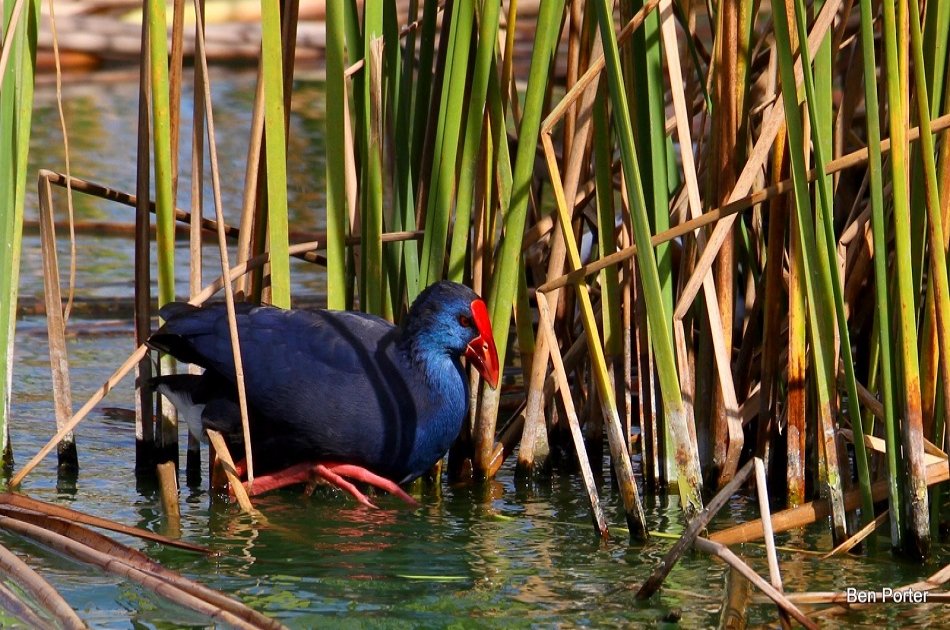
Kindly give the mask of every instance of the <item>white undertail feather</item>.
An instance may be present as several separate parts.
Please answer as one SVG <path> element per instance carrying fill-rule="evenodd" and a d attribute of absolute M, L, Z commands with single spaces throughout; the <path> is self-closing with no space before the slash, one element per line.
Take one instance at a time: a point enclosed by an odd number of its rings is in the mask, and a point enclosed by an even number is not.
<path fill-rule="evenodd" d="M 203 438 L 204 432 L 202 424 L 202 415 L 206 404 L 198 404 L 194 403 L 189 392 L 185 391 L 178 391 L 174 390 L 164 383 L 157 384 L 156 391 L 162 395 L 170 401 L 178 411 L 179 419 L 183 419 L 187 424 L 190 434 L 200 440 Z"/>

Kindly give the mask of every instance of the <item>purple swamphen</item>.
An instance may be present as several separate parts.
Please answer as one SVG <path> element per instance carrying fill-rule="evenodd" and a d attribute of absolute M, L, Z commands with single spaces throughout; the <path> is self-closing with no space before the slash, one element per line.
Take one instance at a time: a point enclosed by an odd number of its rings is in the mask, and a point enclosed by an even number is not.
<path fill-rule="evenodd" d="M 363 504 L 373 505 L 348 479 L 364 482 L 413 502 L 398 486 L 422 475 L 444 455 L 460 431 L 469 406 L 468 381 L 459 359 L 464 354 L 492 387 L 497 387 L 499 375 L 498 358 L 486 305 L 471 289 L 457 283 L 441 282 L 424 289 L 412 305 L 401 326 L 361 312 L 286 309 L 237 303 L 236 307 L 255 470 L 260 472 L 250 489 L 254 494 L 319 477 L 348 492 Z M 196 435 L 206 427 L 221 431 L 235 448 L 243 452 L 242 432 L 226 309 L 223 303 L 198 307 L 182 303 L 169 303 L 159 311 L 166 323 L 147 341 L 151 347 L 205 368 L 204 375 L 166 375 L 154 379 L 156 389 L 170 399 Z"/>

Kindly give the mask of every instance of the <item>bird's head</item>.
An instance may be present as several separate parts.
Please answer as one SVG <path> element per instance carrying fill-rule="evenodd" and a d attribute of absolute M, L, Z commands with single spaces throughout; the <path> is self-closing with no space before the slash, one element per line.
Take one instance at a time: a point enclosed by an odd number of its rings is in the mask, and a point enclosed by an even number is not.
<path fill-rule="evenodd" d="M 412 305 L 404 323 L 405 335 L 419 352 L 445 352 L 455 356 L 465 355 L 492 388 L 497 388 L 499 377 L 499 362 L 487 308 L 484 301 L 468 287 L 454 282 L 443 281 L 430 286 L 421 293 Z"/>

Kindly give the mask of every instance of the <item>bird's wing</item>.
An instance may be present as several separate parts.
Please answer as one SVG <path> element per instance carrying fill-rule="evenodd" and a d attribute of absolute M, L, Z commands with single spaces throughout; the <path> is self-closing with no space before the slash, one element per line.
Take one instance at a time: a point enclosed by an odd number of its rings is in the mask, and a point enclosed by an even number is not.
<path fill-rule="evenodd" d="M 391 324 L 377 317 L 353 312 L 290 310 L 239 304 L 235 308 L 244 372 L 270 373 L 277 378 L 287 377 L 287 370 L 295 374 L 313 370 L 344 374 L 361 372 L 366 353 L 374 352 L 379 340 L 394 328 Z M 169 352 L 181 360 L 210 368 L 233 380 L 235 373 L 227 315 L 224 305 L 217 305 L 173 311 L 167 322 L 150 340 L 152 346 Z"/>

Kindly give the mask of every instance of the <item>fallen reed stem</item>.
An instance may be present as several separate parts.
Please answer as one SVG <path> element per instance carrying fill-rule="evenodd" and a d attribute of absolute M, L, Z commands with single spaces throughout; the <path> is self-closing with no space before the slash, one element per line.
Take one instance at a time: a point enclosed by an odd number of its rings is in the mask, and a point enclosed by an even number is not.
<path fill-rule="evenodd" d="M 636 594 L 636 598 L 642 600 L 647 599 L 657 591 L 682 554 L 691 546 L 698 535 L 708 524 L 720 509 L 730 500 L 732 496 L 750 476 L 753 470 L 753 465 L 751 459 L 737 473 L 716 495 L 702 511 L 694 517 L 683 534 L 640 588 Z"/>
<path fill-rule="evenodd" d="M 696 548 L 704 552 L 722 559 L 734 568 L 770 598 L 784 611 L 804 626 L 810 630 L 817 630 L 818 626 L 780 592 L 760 576 L 730 550 L 723 545 L 711 541 L 705 538 L 700 537 L 695 540 Z"/>
<path fill-rule="evenodd" d="M 62 597 L 50 584 L 18 557 L 5 547 L 0 544 L 0 567 L 5 575 L 29 594 L 65 629 L 70 630 L 87 628 L 87 626 Z"/>

